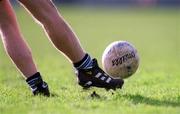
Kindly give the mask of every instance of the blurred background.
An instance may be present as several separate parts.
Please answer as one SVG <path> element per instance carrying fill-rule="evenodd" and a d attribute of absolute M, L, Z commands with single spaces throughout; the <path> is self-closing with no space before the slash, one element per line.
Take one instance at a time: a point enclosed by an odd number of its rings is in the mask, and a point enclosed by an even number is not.
<path fill-rule="evenodd" d="M 28 43 L 39 70 L 42 74 L 44 79 L 48 82 L 54 97 L 46 100 L 46 98 L 32 97 L 29 90 L 26 85 L 24 80 L 21 75 L 14 66 L 5 52 L 3 47 L 2 40 L 0 40 L 0 114 L 55 114 L 59 113 L 66 114 L 127 114 L 150 114 L 154 113 L 163 114 L 180 114 L 180 41 L 180 0 L 52 0 L 55 2 L 58 9 L 65 19 L 72 27 L 79 38 L 84 49 L 93 57 L 97 58 L 101 67 L 101 57 L 104 50 L 112 41 L 123 40 L 131 42 L 137 49 L 140 56 L 140 66 L 137 72 L 131 78 L 127 79 L 125 86 L 122 91 L 116 91 L 113 96 L 110 92 L 94 89 L 99 94 L 103 96 L 99 99 L 89 97 L 90 92 L 83 91 L 77 84 L 72 65 L 68 60 L 51 45 L 41 26 L 34 22 L 33 18 L 19 4 L 16 0 L 11 0 L 14 7 L 18 22 L 25 39 Z"/>
<path fill-rule="evenodd" d="M 125 6 L 123 5 L 130 6 L 167 6 L 167 7 L 169 6 L 176 7 L 174 6 L 179 7 L 180 5 L 180 0 L 51 0 L 53 1 L 60 4 L 74 4 L 78 5 L 76 4 L 87 5 L 106 5 L 108 6 L 113 5 L 120 6 L 118 5 Z M 16 3 L 15 0 L 10 0 L 14 3 Z"/>
<path fill-rule="evenodd" d="M 143 5 L 147 6 L 151 6 L 153 5 L 164 6 L 162 5 L 167 6 L 178 6 L 180 5 L 180 1 L 178 0 L 55 0 L 59 3 L 63 3 L 78 4 L 94 5 L 100 4 L 99 5 L 105 4 L 108 5 L 132 5 L 145 6 Z"/>
<path fill-rule="evenodd" d="M 173 70 L 179 67 L 176 66 L 180 64 L 180 0 L 53 0 L 56 4 L 57 8 L 72 27 L 81 41 L 82 45 L 91 55 L 95 57 L 100 61 L 103 52 L 107 45 L 112 42 L 118 40 L 125 40 L 130 42 L 135 45 L 139 52 L 141 59 L 141 69 L 143 70 L 147 69 L 156 71 L 161 69 L 165 71 L 171 69 Z M 32 49 L 33 54 L 39 65 L 42 66 L 48 62 L 53 64 L 53 60 L 56 65 L 70 65 L 62 55 L 57 52 L 49 42 L 40 26 L 35 23 L 31 17 L 19 4 L 16 0 L 11 0 L 15 7 L 15 10 L 20 26 L 22 32 L 29 44 Z M 4 52 L 0 57 L 1 58 L 6 57 Z M 57 64 L 58 62 L 62 62 L 67 64 Z M 4 50 L 1 45 L 0 50 Z M 41 44 L 41 48 L 39 48 L 39 44 Z M 46 61 L 48 57 L 50 61 Z M 56 70 L 57 66 L 53 66 Z M 154 64 L 156 66 L 153 69 Z M 7 64 L 6 62 L 3 64 Z"/>
<path fill-rule="evenodd" d="M 101 60 L 102 53 L 107 45 L 113 41 L 118 40 L 126 40 L 133 43 L 138 49 L 142 59 L 142 65 L 153 64 L 155 63 L 160 65 L 169 67 L 168 62 L 172 62 L 176 63 L 180 61 L 179 56 L 180 58 L 180 0 L 53 0 L 61 13 L 70 24 L 75 31 L 77 35 L 78 35 L 83 46 L 89 53 Z M 35 51 L 35 56 L 38 55 L 37 57 L 42 56 L 44 57 L 40 50 L 36 53 L 39 47 L 38 43 L 41 42 L 44 49 L 49 50 L 46 55 L 55 57 L 56 54 L 59 58 L 59 53 L 50 46 L 48 40 L 43 39 L 46 37 L 39 26 L 35 24 L 30 16 L 26 12 L 17 2 L 16 0 L 10 0 L 15 6 L 17 17 L 20 23 L 21 29 L 27 40 Z M 94 41 L 98 46 L 98 50 L 94 48 Z M 37 36 L 39 39 L 34 40 Z M 168 64 L 161 64 L 166 63 Z"/>

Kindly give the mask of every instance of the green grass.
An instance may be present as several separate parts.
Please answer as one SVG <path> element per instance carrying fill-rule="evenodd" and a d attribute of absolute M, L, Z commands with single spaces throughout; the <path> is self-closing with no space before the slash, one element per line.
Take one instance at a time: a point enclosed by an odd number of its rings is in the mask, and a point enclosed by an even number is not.
<path fill-rule="evenodd" d="M 88 91 L 84 91 L 77 85 L 76 80 L 72 66 L 63 55 L 59 54 L 48 41 L 42 30 L 38 25 L 34 23 L 32 19 L 25 11 L 20 9 L 16 10 L 17 15 L 23 33 L 30 46 L 39 69 L 43 75 L 43 77 L 49 84 L 51 91 L 54 95 L 53 97 L 47 98 L 40 96 L 33 97 L 21 75 L 11 63 L 3 49 L 2 42 L 0 45 L 0 114 L 103 114 L 180 114 L 180 41 L 180 11 L 176 9 L 107 9 L 101 8 L 103 9 L 83 9 L 75 7 L 63 7 L 61 11 L 64 16 L 72 26 L 78 35 L 83 46 L 92 56 L 96 57 L 101 64 L 101 55 L 106 46 L 113 41 L 118 40 L 126 40 L 132 42 L 137 48 L 141 58 L 141 63 L 138 72 L 127 80 L 123 89 L 116 91 L 112 96 L 112 92 L 107 92 L 104 90 L 93 88 Z M 102 98 L 91 98 L 90 96 L 93 91 L 96 91 Z"/>

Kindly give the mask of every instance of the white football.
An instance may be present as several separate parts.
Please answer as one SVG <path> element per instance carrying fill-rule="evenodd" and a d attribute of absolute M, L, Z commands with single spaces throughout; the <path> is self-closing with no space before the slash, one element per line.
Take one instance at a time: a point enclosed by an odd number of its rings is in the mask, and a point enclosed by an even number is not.
<path fill-rule="evenodd" d="M 126 41 L 116 41 L 112 43 L 111 43 L 105 50 L 102 56 L 102 63 L 103 69 L 104 69 L 106 73 L 115 78 L 120 78 L 122 79 L 127 78 L 131 76 L 135 73 L 138 68 L 139 64 L 139 56 L 137 52 L 137 51 L 133 45 Z"/>

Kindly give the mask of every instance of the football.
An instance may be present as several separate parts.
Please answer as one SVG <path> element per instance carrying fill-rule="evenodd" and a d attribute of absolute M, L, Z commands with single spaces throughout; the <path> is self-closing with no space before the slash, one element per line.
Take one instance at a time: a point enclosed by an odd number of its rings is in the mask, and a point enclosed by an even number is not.
<path fill-rule="evenodd" d="M 139 56 L 135 47 L 130 43 L 126 41 L 116 41 L 107 46 L 107 47 L 103 53 L 102 58 L 102 63 L 103 69 L 104 69 L 106 73 L 115 78 L 119 78 L 123 79 L 127 78 L 131 76 L 135 73 L 138 68 L 139 64 Z"/>

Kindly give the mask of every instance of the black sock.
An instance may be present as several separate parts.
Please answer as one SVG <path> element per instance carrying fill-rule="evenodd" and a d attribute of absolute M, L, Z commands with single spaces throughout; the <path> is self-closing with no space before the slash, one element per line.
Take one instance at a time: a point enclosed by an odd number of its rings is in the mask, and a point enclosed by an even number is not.
<path fill-rule="evenodd" d="M 43 85 L 43 81 L 41 76 L 39 72 L 36 73 L 32 76 L 27 79 L 26 81 L 32 90 L 32 91 L 36 91 L 35 90 L 39 88 L 37 87 Z"/>
<path fill-rule="evenodd" d="M 74 66 L 77 70 L 82 69 L 87 69 L 92 68 L 92 60 L 90 56 L 91 55 L 86 54 L 83 59 L 76 63 L 74 63 Z"/>

